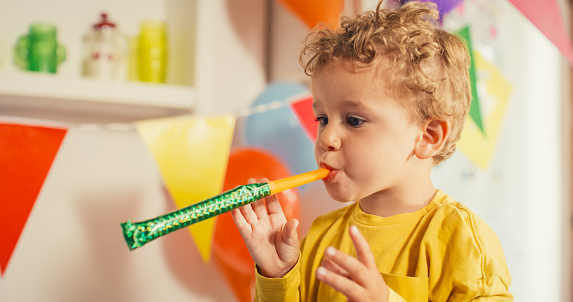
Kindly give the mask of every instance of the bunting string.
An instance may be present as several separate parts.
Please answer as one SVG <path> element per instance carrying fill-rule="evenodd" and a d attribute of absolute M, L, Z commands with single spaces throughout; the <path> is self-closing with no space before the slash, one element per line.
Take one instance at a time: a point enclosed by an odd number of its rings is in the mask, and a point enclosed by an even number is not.
<path fill-rule="evenodd" d="M 137 122 L 127 123 L 88 123 L 74 124 L 51 120 L 0 115 L 0 121 L 7 122 L 11 122 L 21 124 L 30 124 L 48 126 L 60 128 L 66 128 L 70 130 L 89 132 L 98 131 L 109 131 L 128 132 L 135 131 L 137 128 L 135 124 Z M 244 118 L 252 115 L 264 113 L 270 111 L 277 110 L 288 106 L 306 97 L 310 97 L 310 93 L 301 93 L 283 100 L 276 100 L 246 108 L 242 108 L 234 112 L 228 113 L 217 114 L 217 116 L 224 115 L 232 115 L 238 118 Z M 208 116 L 199 116 L 192 114 L 190 116 L 199 117 L 210 117 Z"/>

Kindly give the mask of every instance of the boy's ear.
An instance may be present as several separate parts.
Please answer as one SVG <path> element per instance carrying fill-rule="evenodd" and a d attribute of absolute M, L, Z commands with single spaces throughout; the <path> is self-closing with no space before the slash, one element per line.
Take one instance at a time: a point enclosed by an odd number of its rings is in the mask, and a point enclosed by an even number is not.
<path fill-rule="evenodd" d="M 450 122 L 446 120 L 439 120 L 433 119 L 425 122 L 422 131 L 421 139 L 417 143 L 414 152 L 416 156 L 421 159 L 426 159 L 431 158 L 435 155 L 441 151 L 446 141 L 449 136 L 451 131 Z"/>

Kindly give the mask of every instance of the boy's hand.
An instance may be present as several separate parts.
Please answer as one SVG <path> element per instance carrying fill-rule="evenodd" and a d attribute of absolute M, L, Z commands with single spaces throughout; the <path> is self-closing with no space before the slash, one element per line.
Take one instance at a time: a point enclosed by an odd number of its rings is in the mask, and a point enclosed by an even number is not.
<path fill-rule="evenodd" d="M 388 300 L 389 290 L 382 276 L 377 267 L 372 253 L 366 240 L 360 233 L 356 226 L 351 226 L 349 232 L 357 253 L 357 259 L 347 255 L 332 247 L 328 247 L 325 252 L 324 258 L 316 273 L 318 279 L 327 284 L 347 297 L 349 301 L 380 301 L 385 302 Z"/>
<path fill-rule="evenodd" d="M 299 257 L 300 247 L 300 243 L 297 232 L 298 220 L 294 219 L 287 222 L 286 219 L 276 195 L 273 195 L 266 198 L 231 211 L 234 221 L 242 236 L 253 259 L 259 268 L 259 273 L 264 276 L 270 278 L 278 278 L 283 276 L 291 270 L 296 264 Z M 249 179 L 249 183 L 255 183 L 256 179 Z M 268 179 L 262 179 L 261 182 L 268 182 Z"/>

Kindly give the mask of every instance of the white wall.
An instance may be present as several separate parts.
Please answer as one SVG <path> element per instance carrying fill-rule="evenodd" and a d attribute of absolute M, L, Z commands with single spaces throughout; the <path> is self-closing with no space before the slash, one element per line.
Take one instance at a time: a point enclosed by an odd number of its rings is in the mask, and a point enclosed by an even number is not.
<path fill-rule="evenodd" d="M 60 150 L 11 259 L 8 269 L 0 280 L 0 301 L 145 301 L 168 300 L 203 301 L 233 301 L 233 295 L 213 264 L 203 264 L 188 232 L 176 232 L 133 252 L 128 251 L 121 235 L 119 223 L 133 217 L 152 217 L 175 208 L 164 191 L 156 166 L 137 133 L 130 131 L 114 131 L 104 128 L 92 131 L 72 126 Z M 512 292 L 516 295 L 516 301 L 567 301 L 561 293 L 569 287 L 569 279 L 564 278 L 565 257 L 563 240 L 569 210 L 564 206 L 569 184 L 565 177 L 568 167 L 564 129 L 565 91 L 569 81 L 563 79 L 563 59 L 545 38 L 505 1 L 496 1 L 507 14 L 498 20 L 501 39 L 493 48 L 495 62 L 514 87 L 498 148 L 489 171 L 479 171 L 459 150 L 452 159 L 436 169 L 434 176 L 435 184 L 476 211 L 499 234 L 513 278 Z M 309 31 L 302 23 L 275 1 L 252 0 L 242 1 L 198 1 L 198 43 L 195 82 L 200 88 L 197 112 L 201 114 L 227 113 L 247 106 L 265 86 L 266 5 L 271 5 L 270 80 L 302 80 L 302 70 L 298 63 L 301 41 Z M 302 195 L 301 212 L 301 233 L 305 234 L 313 218 L 341 205 L 327 199 L 321 186 L 313 186 Z M 0 39 L 12 44 L 13 30 L 28 24 L 8 22 L 10 10 L 27 11 L 28 2 L 0 0 Z M 172 6 L 163 4 L 151 14 L 166 14 Z M 69 66 L 61 72 L 74 76 Z M 461 175 L 474 175 L 470 179 Z M 42 11 L 30 13 L 41 15 Z"/>

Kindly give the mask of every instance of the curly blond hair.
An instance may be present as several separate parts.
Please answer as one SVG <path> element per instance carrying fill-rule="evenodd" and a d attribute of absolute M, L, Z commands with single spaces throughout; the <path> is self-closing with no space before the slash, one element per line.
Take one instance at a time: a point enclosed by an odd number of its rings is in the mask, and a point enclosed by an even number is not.
<path fill-rule="evenodd" d="M 329 63 L 340 60 L 351 60 L 357 68 L 383 66 L 380 73 L 390 94 L 413 112 L 413 118 L 421 122 L 431 119 L 450 120 L 451 133 L 441 151 L 433 157 L 435 165 L 442 162 L 454 153 L 456 144 L 460 137 L 471 100 L 471 90 L 469 74 L 470 59 L 465 44 L 457 37 L 441 29 L 438 22 L 439 14 L 434 3 L 410 2 L 396 9 L 381 9 L 382 0 L 374 11 L 369 11 L 355 17 L 342 17 L 341 28 L 335 32 L 328 29 L 318 30 L 308 35 L 300 57 L 300 62 L 307 75 L 311 76 Z"/>

